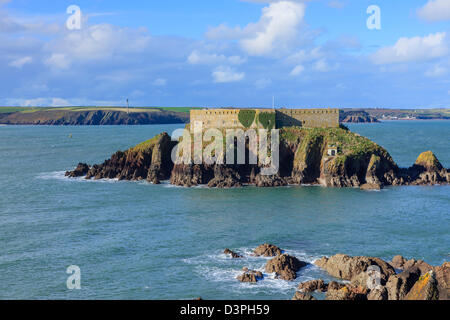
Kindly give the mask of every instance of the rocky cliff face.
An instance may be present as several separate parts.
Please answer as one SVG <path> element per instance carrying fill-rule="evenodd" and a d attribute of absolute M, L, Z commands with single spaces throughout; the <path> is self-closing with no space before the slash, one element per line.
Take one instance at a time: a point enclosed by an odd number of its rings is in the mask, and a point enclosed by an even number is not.
<path fill-rule="evenodd" d="M 366 111 L 341 111 L 340 114 L 340 122 L 343 123 L 370 123 L 379 122 L 377 118 L 368 114 Z"/>
<path fill-rule="evenodd" d="M 62 110 L 55 108 L 55 110 L 50 110 L 30 112 L 17 112 L 5 114 L 1 114 L 0 119 L 0 124 L 21 125 L 127 125 L 150 124 L 158 124 L 185 123 L 189 121 L 189 114 L 181 112 L 174 112 L 162 110 L 143 112 L 132 112 L 128 113 L 123 111 L 105 110 L 75 111 Z"/>
<path fill-rule="evenodd" d="M 173 164 L 171 158 L 171 152 L 176 143 L 171 141 L 170 137 L 164 133 L 123 152 L 119 151 L 102 164 L 90 167 L 82 163 L 73 171 L 67 172 L 67 176 L 74 177 L 86 175 L 87 179 L 103 179 L 138 180 L 145 179 L 154 183 L 169 179 L 171 184 L 188 187 L 205 184 L 210 187 L 227 188 L 251 184 L 260 187 L 284 186 L 288 184 L 319 184 L 329 187 L 360 187 L 364 189 L 378 189 L 390 185 L 449 183 L 449 173 L 431 152 L 421 154 L 414 165 L 407 169 L 399 169 L 386 150 L 366 138 L 342 128 L 323 129 L 319 128 L 309 129 L 292 127 L 280 129 L 280 169 L 276 175 L 266 176 L 261 174 L 262 164 L 253 165 L 247 164 L 243 165 Z M 329 156 L 329 150 L 336 150 L 337 154 Z"/>
<path fill-rule="evenodd" d="M 171 151 L 175 144 L 167 133 L 163 133 L 153 138 L 125 151 L 117 151 L 112 157 L 101 164 L 90 167 L 85 164 L 79 164 L 77 168 L 71 172 L 67 172 L 66 175 L 72 177 L 86 175 L 86 179 L 108 179 L 131 180 L 147 180 L 153 183 L 158 184 L 161 180 L 165 180 L 169 178 L 171 174 L 173 166 L 170 157 Z"/>

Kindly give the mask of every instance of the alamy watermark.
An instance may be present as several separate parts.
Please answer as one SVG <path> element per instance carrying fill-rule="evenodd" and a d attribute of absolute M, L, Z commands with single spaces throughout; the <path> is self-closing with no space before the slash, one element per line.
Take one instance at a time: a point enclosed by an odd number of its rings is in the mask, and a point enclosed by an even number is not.
<path fill-rule="evenodd" d="M 369 30 L 381 30 L 381 10 L 379 6 L 375 5 L 370 5 L 367 9 L 367 14 L 371 15 L 368 17 L 366 25 Z"/>
<path fill-rule="evenodd" d="M 75 265 L 71 265 L 66 269 L 66 273 L 70 275 L 67 279 L 66 283 L 67 289 L 72 290 L 77 289 L 77 290 L 81 289 L 81 270 L 79 266 Z"/>
<path fill-rule="evenodd" d="M 82 19 L 82 13 L 80 7 L 76 5 L 71 5 L 66 9 L 67 14 L 71 14 L 70 15 L 66 21 L 66 26 L 68 30 L 79 30 L 81 29 Z"/>
<path fill-rule="evenodd" d="M 371 265 L 367 268 L 366 272 L 368 275 L 367 282 L 366 284 L 368 289 L 373 290 L 380 289 L 382 288 L 381 283 L 381 270 L 379 266 L 373 265 Z"/>
<path fill-rule="evenodd" d="M 248 129 L 245 131 L 239 128 L 230 129 L 226 129 L 226 134 L 224 139 L 223 131 L 216 128 L 209 128 L 203 131 L 203 126 L 201 121 L 197 121 L 193 123 L 193 130 L 181 129 L 175 130 L 172 134 L 173 140 L 182 140 L 172 149 L 171 157 L 174 164 L 206 164 L 210 165 L 215 164 L 222 165 L 220 164 L 232 165 L 237 164 L 242 165 L 247 164 L 261 166 L 261 175 L 274 175 L 278 173 L 279 169 L 279 146 L 280 138 L 278 129 Z M 248 141 L 248 163 L 246 160 L 246 147 Z"/>

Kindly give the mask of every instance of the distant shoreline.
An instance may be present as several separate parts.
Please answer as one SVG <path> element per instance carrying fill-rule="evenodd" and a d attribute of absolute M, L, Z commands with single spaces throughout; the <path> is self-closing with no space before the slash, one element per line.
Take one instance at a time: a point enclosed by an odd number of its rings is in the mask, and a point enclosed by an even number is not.
<path fill-rule="evenodd" d="M 0 125 L 61 125 L 65 126 L 76 125 L 138 125 L 161 124 L 180 124 L 189 122 L 189 112 L 193 109 L 200 109 L 202 108 L 180 107 L 135 107 L 131 108 L 121 107 L 88 107 L 0 107 Z M 349 109 L 343 108 L 340 113 L 340 119 L 341 123 L 373 123 L 389 121 L 419 121 L 442 120 L 450 120 L 450 109 Z"/>

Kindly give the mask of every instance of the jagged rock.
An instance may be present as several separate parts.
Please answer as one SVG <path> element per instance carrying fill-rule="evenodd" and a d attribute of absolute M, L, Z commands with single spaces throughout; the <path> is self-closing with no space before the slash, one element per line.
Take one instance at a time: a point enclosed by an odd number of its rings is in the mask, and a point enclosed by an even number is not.
<path fill-rule="evenodd" d="M 214 178 L 208 182 L 208 187 L 227 188 L 238 187 L 242 186 L 240 174 L 233 168 L 222 165 L 214 165 Z"/>
<path fill-rule="evenodd" d="M 381 287 L 372 290 L 371 289 L 367 296 L 367 300 L 388 300 L 388 292 L 386 288 L 387 287 Z"/>
<path fill-rule="evenodd" d="M 367 300 L 368 290 L 365 288 L 358 287 L 354 287 L 350 285 L 347 285 L 338 290 L 328 290 L 326 296 L 326 300 Z"/>
<path fill-rule="evenodd" d="M 368 183 L 364 183 L 366 184 L 361 185 L 360 189 L 363 190 L 381 190 L 381 184 Z"/>
<path fill-rule="evenodd" d="M 426 273 L 432 269 L 432 266 L 422 260 L 419 260 L 411 259 L 406 261 L 403 267 L 404 270 L 407 270 L 411 268 L 415 268 L 415 267 L 419 269 L 421 274 L 422 275 Z"/>
<path fill-rule="evenodd" d="M 154 183 L 159 183 L 160 180 L 168 179 L 173 166 L 170 156 L 170 151 L 174 145 L 169 135 L 164 132 L 147 141 L 140 144 L 123 152 L 119 151 L 114 154 L 102 164 L 92 166 L 86 174 L 86 179 L 109 179 L 130 180 L 140 180 L 147 179 Z"/>
<path fill-rule="evenodd" d="M 392 275 L 387 282 L 386 285 L 389 300 L 402 300 L 408 293 L 414 285 L 421 275 L 421 270 L 417 267 L 412 267 L 396 275 Z"/>
<path fill-rule="evenodd" d="M 412 185 L 431 185 L 448 182 L 448 172 L 441 164 L 435 155 L 431 151 L 427 151 L 420 154 L 416 161 L 414 165 L 408 169 L 408 175 Z"/>
<path fill-rule="evenodd" d="M 402 270 L 405 263 L 406 263 L 407 259 L 400 255 L 395 255 L 390 263 L 395 269 L 400 269 Z"/>
<path fill-rule="evenodd" d="M 308 264 L 302 261 L 301 261 L 295 257 L 285 254 L 281 254 L 272 259 L 268 261 L 265 267 L 266 273 L 276 273 L 276 277 L 281 279 L 291 281 L 289 280 L 294 280 L 297 276 L 297 271 Z"/>
<path fill-rule="evenodd" d="M 286 180 L 277 175 L 266 176 L 261 174 L 257 174 L 255 178 L 255 185 L 258 187 L 275 187 L 286 186 L 287 184 Z"/>
<path fill-rule="evenodd" d="M 328 283 L 327 290 L 338 290 L 344 287 L 345 285 L 345 284 L 334 281 L 332 281 Z"/>
<path fill-rule="evenodd" d="M 262 272 L 253 270 L 248 270 L 248 268 L 244 268 L 244 273 L 236 278 L 242 282 L 248 282 L 255 283 L 258 281 L 263 279 L 263 275 Z"/>
<path fill-rule="evenodd" d="M 433 271 L 431 271 L 423 275 L 422 275 L 405 297 L 404 300 L 439 300 L 439 291 L 437 286 L 437 282 Z"/>
<path fill-rule="evenodd" d="M 227 248 L 224 250 L 224 254 L 229 255 L 233 258 L 242 258 L 242 256 Z"/>
<path fill-rule="evenodd" d="M 254 250 L 254 254 L 257 256 L 273 257 L 274 256 L 280 255 L 282 254 L 282 250 L 278 247 L 274 245 L 266 243 L 263 244 L 259 246 Z"/>
<path fill-rule="evenodd" d="M 360 256 L 356 257 L 352 257 L 342 254 L 337 254 L 329 258 L 324 257 L 316 261 L 315 264 L 323 269 L 333 276 L 339 278 L 346 280 L 352 280 L 357 276 L 359 276 L 359 285 L 365 285 L 365 281 L 361 278 L 360 273 L 365 272 L 369 266 L 374 265 L 380 267 L 381 284 L 384 285 L 389 277 L 391 275 L 395 274 L 394 268 L 381 259 L 372 257 L 366 257 Z"/>
<path fill-rule="evenodd" d="M 442 266 L 438 266 L 433 268 L 433 269 L 437 283 L 437 287 L 439 294 L 439 299 L 442 300 L 450 300 L 450 262 L 445 262 Z"/>
<path fill-rule="evenodd" d="M 84 176 L 88 173 L 89 169 L 90 169 L 88 165 L 84 163 L 79 163 L 77 167 L 72 171 L 66 171 L 65 176 L 67 176 L 71 178 L 80 177 Z"/>
<path fill-rule="evenodd" d="M 181 186 L 190 187 L 208 183 L 212 179 L 214 175 L 214 171 L 210 166 L 202 165 L 196 165 L 176 164 L 173 168 L 170 178 L 170 182 L 174 185 Z"/>
<path fill-rule="evenodd" d="M 319 280 L 312 280 L 304 282 L 299 284 L 298 289 L 299 291 L 304 292 L 315 292 L 313 291 L 323 292 L 327 291 L 327 286 L 322 279 L 317 279 Z"/>
<path fill-rule="evenodd" d="M 292 299 L 293 300 L 302 300 L 307 301 L 318 300 L 312 296 L 313 295 L 303 293 L 298 291 L 296 291 Z"/>

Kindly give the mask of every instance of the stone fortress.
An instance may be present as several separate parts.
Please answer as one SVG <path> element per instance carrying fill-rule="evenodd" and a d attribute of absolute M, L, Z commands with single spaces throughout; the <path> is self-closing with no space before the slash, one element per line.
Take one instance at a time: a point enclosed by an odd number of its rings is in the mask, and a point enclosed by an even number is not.
<path fill-rule="evenodd" d="M 339 109 L 321 108 L 323 109 L 288 109 L 283 108 L 279 109 L 202 109 L 190 110 L 190 124 L 201 122 L 204 129 L 213 128 L 221 129 L 228 128 L 237 128 L 246 129 L 250 128 L 257 129 L 266 129 L 279 128 L 291 126 L 296 126 L 310 128 L 330 128 L 339 127 Z M 194 128 L 191 125 L 191 130 Z"/>

